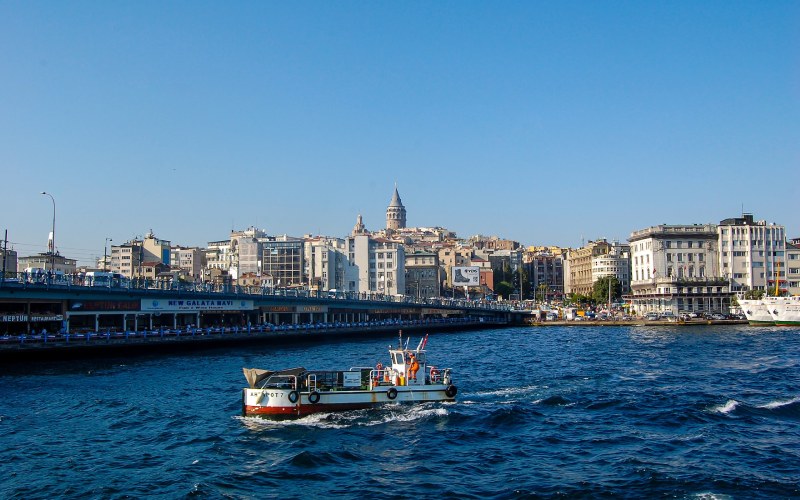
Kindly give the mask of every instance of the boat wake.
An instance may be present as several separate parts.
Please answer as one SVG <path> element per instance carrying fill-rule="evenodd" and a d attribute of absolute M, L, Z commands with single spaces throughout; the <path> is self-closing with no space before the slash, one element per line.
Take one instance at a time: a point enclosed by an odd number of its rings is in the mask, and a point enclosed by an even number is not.
<path fill-rule="evenodd" d="M 237 416 L 249 430 L 281 429 L 293 427 L 307 427 L 323 429 L 343 429 L 355 427 L 368 427 L 399 422 L 411 422 L 424 419 L 444 417 L 451 413 L 448 409 L 439 405 L 435 406 L 427 405 L 412 405 L 392 404 L 372 409 L 312 414 L 297 419 L 275 420 L 253 417 L 247 417 Z"/>

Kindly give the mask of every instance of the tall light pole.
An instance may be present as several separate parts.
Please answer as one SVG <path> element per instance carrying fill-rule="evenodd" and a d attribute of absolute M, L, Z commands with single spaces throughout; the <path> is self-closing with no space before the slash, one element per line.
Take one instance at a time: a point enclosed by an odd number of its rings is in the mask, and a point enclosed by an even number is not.
<path fill-rule="evenodd" d="M 104 262 L 103 260 L 104 266 L 104 271 L 108 271 L 107 258 L 107 248 L 108 242 L 113 242 L 113 239 L 109 238 L 105 238 L 104 251 Z"/>
<path fill-rule="evenodd" d="M 52 240 L 51 245 L 52 243 L 51 254 L 51 272 L 55 272 L 54 266 L 55 262 L 55 228 L 56 208 L 54 199 L 52 195 L 44 191 L 40 194 L 45 195 L 50 197 L 53 205 L 52 233 Z"/>

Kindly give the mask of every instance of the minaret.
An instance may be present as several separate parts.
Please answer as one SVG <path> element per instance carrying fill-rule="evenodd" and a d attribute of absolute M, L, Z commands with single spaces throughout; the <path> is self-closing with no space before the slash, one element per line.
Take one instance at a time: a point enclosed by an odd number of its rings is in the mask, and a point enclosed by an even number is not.
<path fill-rule="evenodd" d="M 351 233 L 351 236 L 355 236 L 361 234 L 368 234 L 368 231 L 367 231 L 363 222 L 362 216 L 359 214 L 357 218 L 357 222 L 353 229 Z"/>
<path fill-rule="evenodd" d="M 394 230 L 401 229 L 406 227 L 406 210 L 401 201 L 396 184 L 394 193 L 391 201 L 387 209 L 386 216 L 386 229 Z"/>

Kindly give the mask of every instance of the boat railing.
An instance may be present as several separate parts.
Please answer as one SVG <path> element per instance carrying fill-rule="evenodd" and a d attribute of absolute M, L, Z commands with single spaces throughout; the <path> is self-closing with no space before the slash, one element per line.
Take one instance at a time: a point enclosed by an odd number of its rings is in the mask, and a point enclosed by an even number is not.
<path fill-rule="evenodd" d="M 372 368 L 369 373 L 369 377 L 371 381 L 372 387 L 383 385 L 395 385 L 395 378 L 396 372 L 391 368 L 381 368 L 383 369 Z"/>
<path fill-rule="evenodd" d="M 259 388 L 264 389 L 270 388 L 275 389 L 297 389 L 297 377 L 294 375 L 275 374 L 268 377 L 262 381 Z"/>

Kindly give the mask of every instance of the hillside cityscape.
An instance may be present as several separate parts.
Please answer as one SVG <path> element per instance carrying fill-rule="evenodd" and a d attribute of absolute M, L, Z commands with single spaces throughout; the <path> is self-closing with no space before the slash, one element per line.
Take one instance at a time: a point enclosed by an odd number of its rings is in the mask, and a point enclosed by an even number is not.
<path fill-rule="evenodd" d="M 277 289 L 303 289 L 319 293 L 343 292 L 424 298 L 455 297 L 476 300 L 507 300 L 546 303 L 623 301 L 634 314 L 649 312 L 729 312 L 733 296 L 743 293 L 800 294 L 800 238 L 788 239 L 783 225 L 760 220 L 747 213 L 714 223 L 662 224 L 632 231 L 627 241 L 589 240 L 578 249 L 544 245 L 532 246 L 495 236 L 476 235 L 465 239 L 445 227 L 406 227 L 407 213 L 396 186 L 386 210 L 385 228 L 369 230 L 359 214 L 349 236 L 339 237 L 306 234 L 302 236 L 272 235 L 256 227 L 231 231 L 228 238 L 209 242 L 205 248 L 183 246 L 157 236 L 152 230 L 144 236 L 117 245 L 108 237 L 103 257 L 93 266 L 78 266 L 77 260 L 61 254 L 51 232 L 47 251 L 33 255 L 19 255 L 5 240 L 0 249 L 4 277 L 28 279 L 43 275 L 109 277 L 170 285 L 175 282 L 220 284 Z"/>

